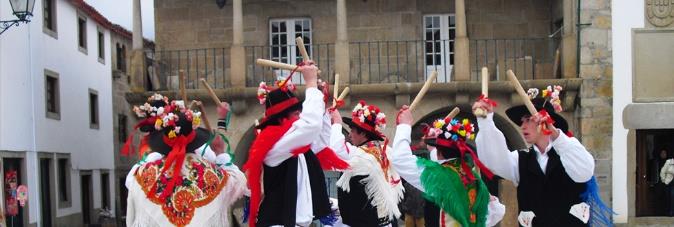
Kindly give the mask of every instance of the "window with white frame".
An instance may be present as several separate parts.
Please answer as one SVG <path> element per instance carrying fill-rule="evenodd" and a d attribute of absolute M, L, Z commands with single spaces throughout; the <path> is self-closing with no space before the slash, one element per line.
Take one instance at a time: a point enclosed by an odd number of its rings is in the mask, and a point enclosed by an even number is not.
<path fill-rule="evenodd" d="M 302 57 L 296 45 L 295 38 L 298 37 L 303 37 L 304 42 L 307 52 L 311 57 L 312 50 L 311 46 L 312 42 L 312 35 L 311 37 L 312 26 L 311 19 L 307 18 L 295 18 L 291 19 L 274 19 L 270 21 L 270 42 L 270 59 L 274 61 L 282 62 L 290 64 L 295 64 L 302 61 Z M 295 75 L 293 75 L 292 81 L 299 84 L 303 83 L 300 73 Z M 282 76 L 287 76 L 289 72 L 276 69 L 275 74 L 277 77 Z"/>
<path fill-rule="evenodd" d="M 438 71 L 438 82 L 445 82 L 450 81 L 450 76 L 454 60 L 455 21 L 455 16 L 452 14 L 434 14 L 432 15 L 425 15 L 423 20 L 424 32 L 425 65 L 427 74 L 428 74 L 432 71 Z"/>

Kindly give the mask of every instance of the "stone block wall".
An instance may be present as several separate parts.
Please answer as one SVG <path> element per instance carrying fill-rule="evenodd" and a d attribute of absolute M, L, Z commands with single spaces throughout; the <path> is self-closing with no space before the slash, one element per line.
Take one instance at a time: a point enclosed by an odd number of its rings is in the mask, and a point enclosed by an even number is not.
<path fill-rule="evenodd" d="M 580 68 L 579 75 L 583 80 L 580 92 L 580 107 L 577 111 L 580 131 L 575 132 L 587 149 L 592 153 L 596 160 L 595 175 L 601 188 L 602 199 L 609 205 L 611 201 L 612 174 L 611 170 L 612 156 L 612 104 L 613 100 L 612 79 L 612 70 L 611 17 L 611 0 L 597 0 L 593 1 L 581 1 L 581 14 L 580 23 L 591 23 L 592 25 L 580 27 Z"/>
<path fill-rule="evenodd" d="M 155 2 L 155 25 L 157 50 L 230 47 L 232 40 L 232 13 L 231 2 L 220 10 L 213 1 L 203 0 L 167 0 Z M 423 29 L 422 24 L 423 16 L 429 14 L 445 14 L 454 12 L 454 2 L 443 0 L 420 1 L 416 0 L 369 0 L 365 1 L 347 1 L 347 8 L 349 41 L 418 40 L 422 38 Z M 529 0 L 472 0 L 466 2 L 467 26 L 469 38 L 489 39 L 500 38 L 544 38 L 550 33 L 551 13 L 552 6 L 551 1 Z M 307 17 L 312 19 L 312 33 L 315 43 L 334 43 L 336 36 L 336 2 L 327 0 L 311 1 L 307 0 L 289 1 L 251 0 L 243 2 L 244 37 L 244 45 L 268 45 L 269 19 L 284 18 Z"/>

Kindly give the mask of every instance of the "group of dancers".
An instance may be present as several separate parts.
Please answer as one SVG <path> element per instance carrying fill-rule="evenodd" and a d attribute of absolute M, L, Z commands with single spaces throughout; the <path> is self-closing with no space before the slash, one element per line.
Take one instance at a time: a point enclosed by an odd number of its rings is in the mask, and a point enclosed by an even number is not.
<path fill-rule="evenodd" d="M 144 105 L 133 108 L 140 120 L 136 128 L 143 133 L 139 148 L 142 159 L 129 172 L 125 183 L 129 191 L 126 226 L 229 226 L 232 220 L 230 207 L 243 197 L 248 197 L 245 208 L 249 226 L 309 226 L 318 220 L 324 225 L 362 227 L 394 226 L 401 213 L 398 206 L 404 196 L 403 180 L 421 191 L 425 199 L 439 207 L 439 212 L 425 215 L 437 218 L 437 226 L 492 226 L 498 224 L 505 214 L 505 206 L 488 190 L 484 180 L 497 176 L 513 182 L 517 187 L 519 211 L 518 221 L 521 226 L 589 226 L 594 219 L 606 218 L 594 210 L 598 203 L 594 178 L 594 159 L 582 144 L 569 133 L 567 121 L 559 115 L 559 101 L 550 98 L 557 89 L 543 91 L 545 97 L 531 97 L 537 113 L 533 115 L 524 105 L 511 107 L 505 111 L 509 119 L 520 127 L 522 136 L 530 147 L 524 150 L 509 151 L 504 134 L 496 127 L 493 118 L 494 102 L 482 97 L 472 105 L 472 111 L 482 111 L 476 122 L 450 115 L 425 124 L 422 139 L 432 152 L 430 160 L 412 155 L 411 134 L 415 118 L 408 106 L 402 106 L 395 118 L 390 119 L 375 105 L 360 100 L 353 108 L 350 117 L 342 117 L 326 83 L 319 80 L 318 69 L 311 61 L 306 61 L 296 69 L 303 75 L 305 89 L 303 101 L 295 93 L 295 87 L 289 79 L 283 79 L 270 86 L 261 82 L 257 97 L 264 108 L 264 116 L 257 126 L 256 138 L 250 146 L 247 160 L 241 169 L 232 163 L 233 155 L 225 150 L 230 146 L 221 134 L 226 127 L 230 109 L 226 102 L 218 106 L 219 130 L 209 131 L 200 126 L 205 113 L 191 109 L 184 100 L 171 100 L 155 93 Z M 339 193 L 336 199 L 329 198 L 324 171 L 338 171 L 342 173 L 336 184 Z M 383 132 L 389 120 L 396 123 L 395 135 L 391 141 Z M 349 129 L 347 137 L 343 133 L 344 125 Z M 129 141 L 126 148 L 134 143 Z"/>

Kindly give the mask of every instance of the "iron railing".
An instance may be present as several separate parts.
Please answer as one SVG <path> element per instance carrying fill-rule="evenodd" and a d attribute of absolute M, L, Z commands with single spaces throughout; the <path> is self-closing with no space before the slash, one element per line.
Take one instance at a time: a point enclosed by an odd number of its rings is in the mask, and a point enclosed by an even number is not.
<path fill-rule="evenodd" d="M 351 84 L 387 83 L 424 81 L 424 41 L 366 41 L 362 42 L 350 42 L 351 78 Z M 440 75 L 443 77 L 449 77 L 449 75 Z"/>
<path fill-rule="evenodd" d="M 432 71 L 438 71 L 437 83 L 444 83 L 454 81 L 454 51 L 453 40 L 438 40 L 434 41 L 418 40 L 408 41 L 377 41 L 353 42 L 349 44 L 350 56 L 350 84 L 359 84 L 413 82 L 423 82 Z M 527 39 L 470 39 L 469 59 L 470 63 L 470 80 L 477 81 L 482 67 L 488 66 L 492 80 L 503 80 L 507 69 L 512 69 L 520 79 L 548 79 L 559 78 L 559 61 L 555 69 L 555 52 L 559 43 L 558 39 L 536 38 Z M 159 86 L 153 86 L 153 90 L 178 90 L 178 76 L 181 71 L 185 74 L 186 89 L 198 89 L 202 86 L 198 81 L 203 77 L 215 88 L 226 88 L 230 86 L 230 73 L 229 48 L 208 48 L 210 49 L 166 50 L 154 52 L 151 56 L 157 75 L 153 85 L 158 82 Z M 282 76 L 288 76 L 290 72 L 256 65 L 255 60 L 259 58 L 284 62 L 293 64 L 302 60 L 297 48 L 291 44 L 281 46 L 245 46 L 246 65 L 245 70 L 245 81 L 247 87 L 256 87 L 261 81 L 272 83 Z M 321 77 L 329 83 L 334 82 L 335 66 L 335 44 L 312 44 L 307 46 L 307 50 L 322 72 Z M 291 80 L 297 84 L 303 84 L 303 78 L 299 72 Z"/>
<path fill-rule="evenodd" d="M 488 67 L 490 74 L 492 80 L 504 80 L 506 71 L 511 68 L 519 79 L 552 79 L 559 78 L 560 74 L 553 71 L 559 71 L 560 65 L 555 68 L 555 53 L 559 43 L 558 39 L 538 38 L 529 38 L 527 39 L 478 39 L 470 40 L 471 72 L 471 80 L 478 80 L 482 67 Z"/>
<path fill-rule="evenodd" d="M 154 90 L 175 90 L 179 89 L 179 74 L 182 72 L 185 78 L 185 84 L 187 89 L 200 89 L 203 85 L 198 81 L 203 78 L 214 88 L 225 88 L 230 86 L 229 67 L 230 63 L 229 58 L 230 53 L 229 48 L 207 48 L 203 49 L 175 50 L 163 50 L 154 52 L 153 63 L 159 84 L 159 86 L 153 86 Z"/>
<path fill-rule="evenodd" d="M 259 58 L 272 60 L 286 63 L 295 64 L 303 60 L 298 48 L 294 45 L 274 45 L 270 46 L 245 46 L 246 60 L 246 86 L 251 87 L 258 86 L 260 82 L 272 83 L 280 77 L 287 77 L 290 72 L 286 70 L 280 70 L 267 67 L 263 67 L 255 64 L 255 60 Z M 310 57 L 321 70 L 321 78 L 331 84 L 334 80 L 334 75 L 335 71 L 334 62 L 334 44 L 306 44 L 305 46 Z M 291 81 L 296 84 L 303 84 L 304 82 L 301 73 L 295 73 Z"/>

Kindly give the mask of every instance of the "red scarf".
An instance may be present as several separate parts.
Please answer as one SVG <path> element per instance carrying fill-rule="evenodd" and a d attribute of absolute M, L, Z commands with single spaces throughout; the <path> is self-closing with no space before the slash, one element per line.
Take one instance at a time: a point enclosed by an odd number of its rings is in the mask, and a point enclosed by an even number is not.
<path fill-rule="evenodd" d="M 436 140 L 436 144 L 445 147 L 451 148 L 453 147 L 458 149 L 460 153 L 460 157 L 461 167 L 463 171 L 466 175 L 468 179 L 462 179 L 464 184 L 465 185 L 474 181 L 475 177 L 473 174 L 471 169 L 465 161 L 464 157 L 467 152 L 473 160 L 473 161 L 480 171 L 489 179 L 493 178 L 493 173 L 481 163 L 474 151 L 462 141 L 457 141 L 438 138 Z"/>
<path fill-rule="evenodd" d="M 271 125 L 266 127 L 258 134 L 249 151 L 249 157 L 243 168 L 246 174 L 249 188 L 251 191 L 249 213 L 249 227 L 255 227 L 262 196 L 261 181 L 264 160 L 267 154 L 273 147 L 283 136 L 291 128 L 294 121 L 286 121 L 279 125 Z M 341 160 L 331 149 L 327 148 L 318 153 L 317 156 L 323 169 L 331 170 L 336 169 L 347 169 L 349 164 Z M 305 145 L 292 151 L 293 155 L 297 155 L 302 154 L 310 150 L 310 145 Z"/>
<path fill-rule="evenodd" d="M 182 182 L 181 169 L 185 159 L 187 146 L 189 143 L 193 141 L 196 136 L 196 132 L 192 131 L 191 133 L 186 136 L 182 135 L 172 139 L 170 139 L 164 135 L 163 139 L 166 144 L 172 148 L 167 157 L 163 167 L 162 166 L 161 175 L 162 175 L 172 167 L 172 175 L 170 181 L 169 181 L 159 197 L 163 202 L 171 194 L 175 186 Z M 152 193 L 147 194 L 153 195 L 156 190 L 157 184 L 155 184 L 151 190 Z"/>

